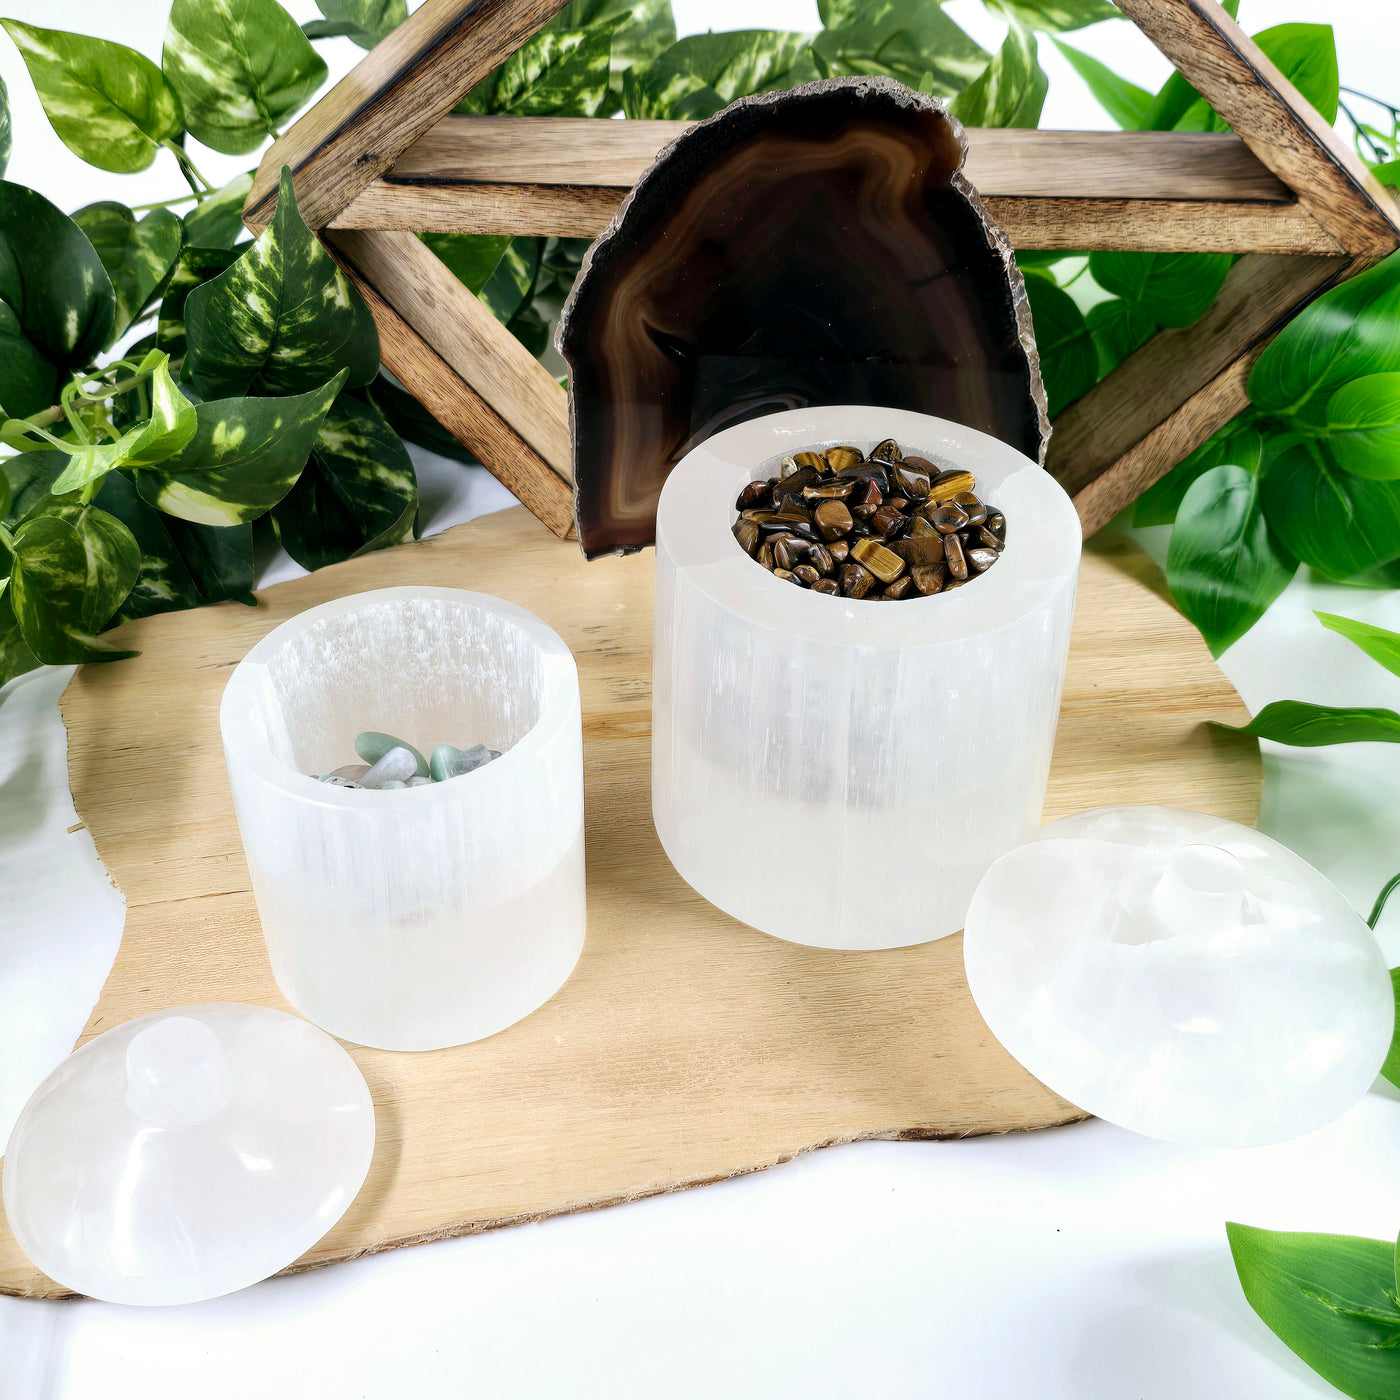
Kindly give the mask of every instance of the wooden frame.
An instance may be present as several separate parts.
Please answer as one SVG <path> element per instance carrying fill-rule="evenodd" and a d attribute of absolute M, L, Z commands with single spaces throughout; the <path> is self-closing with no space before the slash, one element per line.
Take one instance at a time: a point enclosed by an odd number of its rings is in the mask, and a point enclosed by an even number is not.
<path fill-rule="evenodd" d="M 1400 210 L 1365 167 L 1214 0 L 1116 0 L 1233 129 L 1227 134 L 969 130 L 968 177 L 1018 248 L 1242 253 L 1215 305 L 1190 329 L 1162 331 L 1057 418 L 1047 465 L 1073 494 L 1086 534 L 1094 532 L 1244 406 L 1247 370 L 1272 335 L 1322 289 L 1371 265 L 1400 245 Z M 245 222 L 257 231 L 271 219 L 281 167 L 290 166 L 302 213 L 365 294 L 380 326 L 386 365 L 557 535 L 571 532 L 572 493 L 566 398 L 555 382 L 410 231 L 595 236 L 661 148 L 686 129 L 686 123 L 448 116 L 467 92 L 562 8 L 563 0 L 428 0 L 266 152 L 245 207 Z"/>

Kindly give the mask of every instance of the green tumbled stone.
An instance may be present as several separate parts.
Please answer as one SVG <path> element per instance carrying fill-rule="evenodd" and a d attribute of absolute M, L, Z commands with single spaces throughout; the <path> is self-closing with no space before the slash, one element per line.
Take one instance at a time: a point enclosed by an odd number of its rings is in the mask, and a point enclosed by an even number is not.
<path fill-rule="evenodd" d="M 433 781 L 440 782 L 457 775 L 460 769 L 457 765 L 461 757 L 461 750 L 447 744 L 440 744 L 433 750 L 429 764 L 429 774 Z"/>
<path fill-rule="evenodd" d="M 388 734 L 374 731 L 367 731 L 359 734 L 355 741 L 355 749 L 360 758 L 368 764 L 374 765 L 390 750 L 396 747 L 404 747 L 414 756 L 417 765 L 416 776 L 428 776 L 430 771 L 428 763 L 417 749 L 403 740 Z"/>

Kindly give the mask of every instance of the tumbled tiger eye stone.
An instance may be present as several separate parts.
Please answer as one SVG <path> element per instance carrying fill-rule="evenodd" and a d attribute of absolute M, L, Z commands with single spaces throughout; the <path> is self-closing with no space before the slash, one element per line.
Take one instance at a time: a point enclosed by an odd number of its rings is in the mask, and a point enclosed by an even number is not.
<path fill-rule="evenodd" d="M 818 502 L 822 500 L 837 500 L 849 498 L 855 490 L 857 483 L 849 479 L 834 481 L 828 478 L 820 484 L 806 487 L 803 491 L 803 498 L 809 502 Z"/>
<path fill-rule="evenodd" d="M 968 563 L 975 572 L 983 572 L 996 562 L 999 556 L 996 550 L 980 547 L 966 551 L 966 556 Z"/>
<path fill-rule="evenodd" d="M 771 571 L 775 568 L 774 548 L 771 542 L 764 541 L 755 557 L 762 566 Z"/>
<path fill-rule="evenodd" d="M 955 532 L 968 524 L 967 514 L 958 506 L 951 503 L 944 503 L 928 517 L 936 530 L 946 535 Z"/>
<path fill-rule="evenodd" d="M 835 565 L 832 555 L 825 546 L 815 544 L 808 547 L 807 562 L 822 576 L 828 576 L 834 571 Z"/>
<path fill-rule="evenodd" d="M 774 544 L 774 556 L 775 566 L 780 569 L 791 570 L 802 558 L 806 552 L 805 548 L 801 548 L 795 539 L 785 537 L 777 540 Z"/>
<path fill-rule="evenodd" d="M 827 466 L 834 472 L 840 472 L 860 464 L 865 460 L 863 454 L 857 449 L 850 446 L 838 446 L 826 450 L 824 454 Z"/>
<path fill-rule="evenodd" d="M 916 590 L 922 595 L 933 595 L 943 590 L 948 574 L 947 566 L 944 562 L 915 567 L 911 570 L 910 577 Z"/>
<path fill-rule="evenodd" d="M 761 533 L 758 526 L 752 521 L 740 519 L 732 526 L 735 539 L 746 552 L 751 555 L 755 553 L 761 537 Z"/>
<path fill-rule="evenodd" d="M 879 507 L 870 518 L 870 525 L 873 533 L 880 536 L 897 535 L 905 523 L 905 515 L 888 503 Z"/>
<path fill-rule="evenodd" d="M 976 484 L 973 474 L 964 470 L 953 469 L 937 473 L 930 482 L 930 498 L 939 502 L 950 500 L 958 494 L 971 491 Z"/>
<path fill-rule="evenodd" d="M 814 522 L 823 539 L 830 541 L 842 536 L 851 528 L 853 521 L 852 513 L 843 500 L 832 500 L 823 502 L 817 505 L 813 513 Z"/>
<path fill-rule="evenodd" d="M 931 480 L 929 474 L 911 467 L 907 461 L 892 467 L 893 484 L 913 502 L 927 498 L 930 492 Z"/>
<path fill-rule="evenodd" d="M 818 570 L 808 563 L 804 563 L 795 567 L 792 572 L 797 579 L 809 586 L 817 582 L 822 577 Z"/>
<path fill-rule="evenodd" d="M 888 437 L 871 450 L 870 459 L 896 463 L 902 461 L 902 453 L 896 440 Z"/>
<path fill-rule="evenodd" d="M 898 555 L 911 567 L 930 565 L 943 562 L 945 555 L 944 537 L 936 532 L 926 535 L 909 537 L 888 543 L 887 548 Z"/>
<path fill-rule="evenodd" d="M 773 573 L 774 577 L 790 582 L 795 582 L 795 575 L 791 571 L 780 568 L 774 568 Z"/>
<path fill-rule="evenodd" d="M 822 578 L 811 586 L 812 591 L 839 597 L 840 588 L 836 580 L 829 578 Z"/>
<path fill-rule="evenodd" d="M 896 600 L 906 597 L 912 592 L 914 587 L 911 577 L 907 573 L 886 586 L 883 593 L 883 598 Z"/>
<path fill-rule="evenodd" d="M 741 511 L 769 504 L 771 500 L 769 493 L 769 484 L 764 481 L 754 481 L 745 486 L 738 499 L 737 506 Z"/>
<path fill-rule="evenodd" d="M 872 539 L 862 539 L 852 545 L 851 554 L 852 559 L 869 571 L 881 582 L 888 584 L 898 577 L 905 569 L 904 560 L 880 543 Z"/>
<path fill-rule="evenodd" d="M 804 451 L 794 454 L 791 459 L 797 467 L 805 467 L 809 468 L 818 475 L 825 473 L 827 466 L 823 453 Z"/>
<path fill-rule="evenodd" d="M 832 558 L 834 563 L 838 567 L 846 562 L 849 555 L 850 544 L 844 539 L 838 539 L 830 542 L 826 547 Z"/>
<path fill-rule="evenodd" d="M 969 570 L 961 539 L 955 534 L 950 534 L 945 537 L 945 554 L 949 571 L 954 579 L 962 581 L 968 578 Z"/>
<path fill-rule="evenodd" d="M 839 575 L 841 591 L 844 596 L 857 599 L 866 597 L 876 585 L 875 575 L 859 564 L 852 561 L 843 566 Z"/>
<path fill-rule="evenodd" d="M 999 553 L 1004 547 L 1004 542 L 986 526 L 981 526 L 977 532 L 977 539 L 980 546 L 993 549 Z"/>

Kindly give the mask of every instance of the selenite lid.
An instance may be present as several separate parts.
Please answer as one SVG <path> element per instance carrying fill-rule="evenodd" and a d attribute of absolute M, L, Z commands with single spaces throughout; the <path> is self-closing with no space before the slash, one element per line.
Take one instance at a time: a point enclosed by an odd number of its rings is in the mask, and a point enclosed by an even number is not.
<path fill-rule="evenodd" d="M 1327 879 L 1290 850 L 1247 826 L 1197 813 L 1154 806 L 1097 809 L 1049 824 L 993 864 L 977 889 L 966 917 L 964 955 L 971 993 L 994 1036 L 1028 1071 L 1058 1093 L 1095 1116 L 1163 1141 L 1212 1146 L 1256 1146 L 1299 1136 L 1337 1119 L 1370 1088 L 1386 1055 L 1396 1015 L 1387 966 L 1368 926 Z"/>
<path fill-rule="evenodd" d="M 4 1207 L 17 1242 L 36 1267 L 67 1288 L 107 1301 L 131 1304 L 172 1304 L 210 1299 L 258 1282 L 290 1264 L 322 1237 L 347 1209 L 366 1177 L 375 1143 L 371 1094 L 356 1065 L 334 1039 L 302 1019 L 269 1008 L 231 1002 L 176 1007 L 129 1021 L 92 1039 L 53 1071 L 25 1105 L 9 1137 L 3 1172 Z"/>

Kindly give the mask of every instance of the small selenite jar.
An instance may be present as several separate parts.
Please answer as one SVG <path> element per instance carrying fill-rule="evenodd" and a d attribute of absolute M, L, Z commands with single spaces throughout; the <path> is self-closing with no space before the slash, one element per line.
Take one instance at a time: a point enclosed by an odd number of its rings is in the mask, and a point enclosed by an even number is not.
<path fill-rule="evenodd" d="M 905 411 L 840 406 L 785 411 L 725 430 L 685 455 L 664 484 L 657 519 L 653 719 L 653 815 L 659 838 L 679 874 L 712 904 L 761 931 L 799 944 L 838 949 L 881 949 L 927 942 L 959 931 L 975 887 L 993 860 L 1025 838 L 1039 821 L 1056 728 L 1081 550 L 1081 526 L 1066 492 L 1037 464 L 995 438 L 947 421 Z M 747 482 L 777 475 L 784 456 L 848 443 L 866 453 L 886 437 L 940 468 L 972 471 L 977 496 L 1006 517 L 1005 547 L 996 564 L 953 591 L 881 601 L 829 596 L 777 577 L 745 553 L 732 534 L 738 494 Z"/>
<path fill-rule="evenodd" d="M 585 931 L 581 709 L 576 666 L 564 642 L 540 620 L 512 603 L 457 589 L 405 587 L 354 595 L 312 609 L 280 625 L 248 653 L 225 687 L 220 718 L 230 785 L 272 968 L 281 991 L 303 1015 L 330 1033 L 362 1045 L 395 1050 L 429 1050 L 477 1040 L 511 1025 L 547 1001 L 569 976 L 582 949 Z M 355 735 L 368 729 L 397 735 L 426 753 L 439 743 L 496 748 L 502 757 L 458 778 L 397 790 L 346 789 L 316 779 L 355 757 Z"/>

